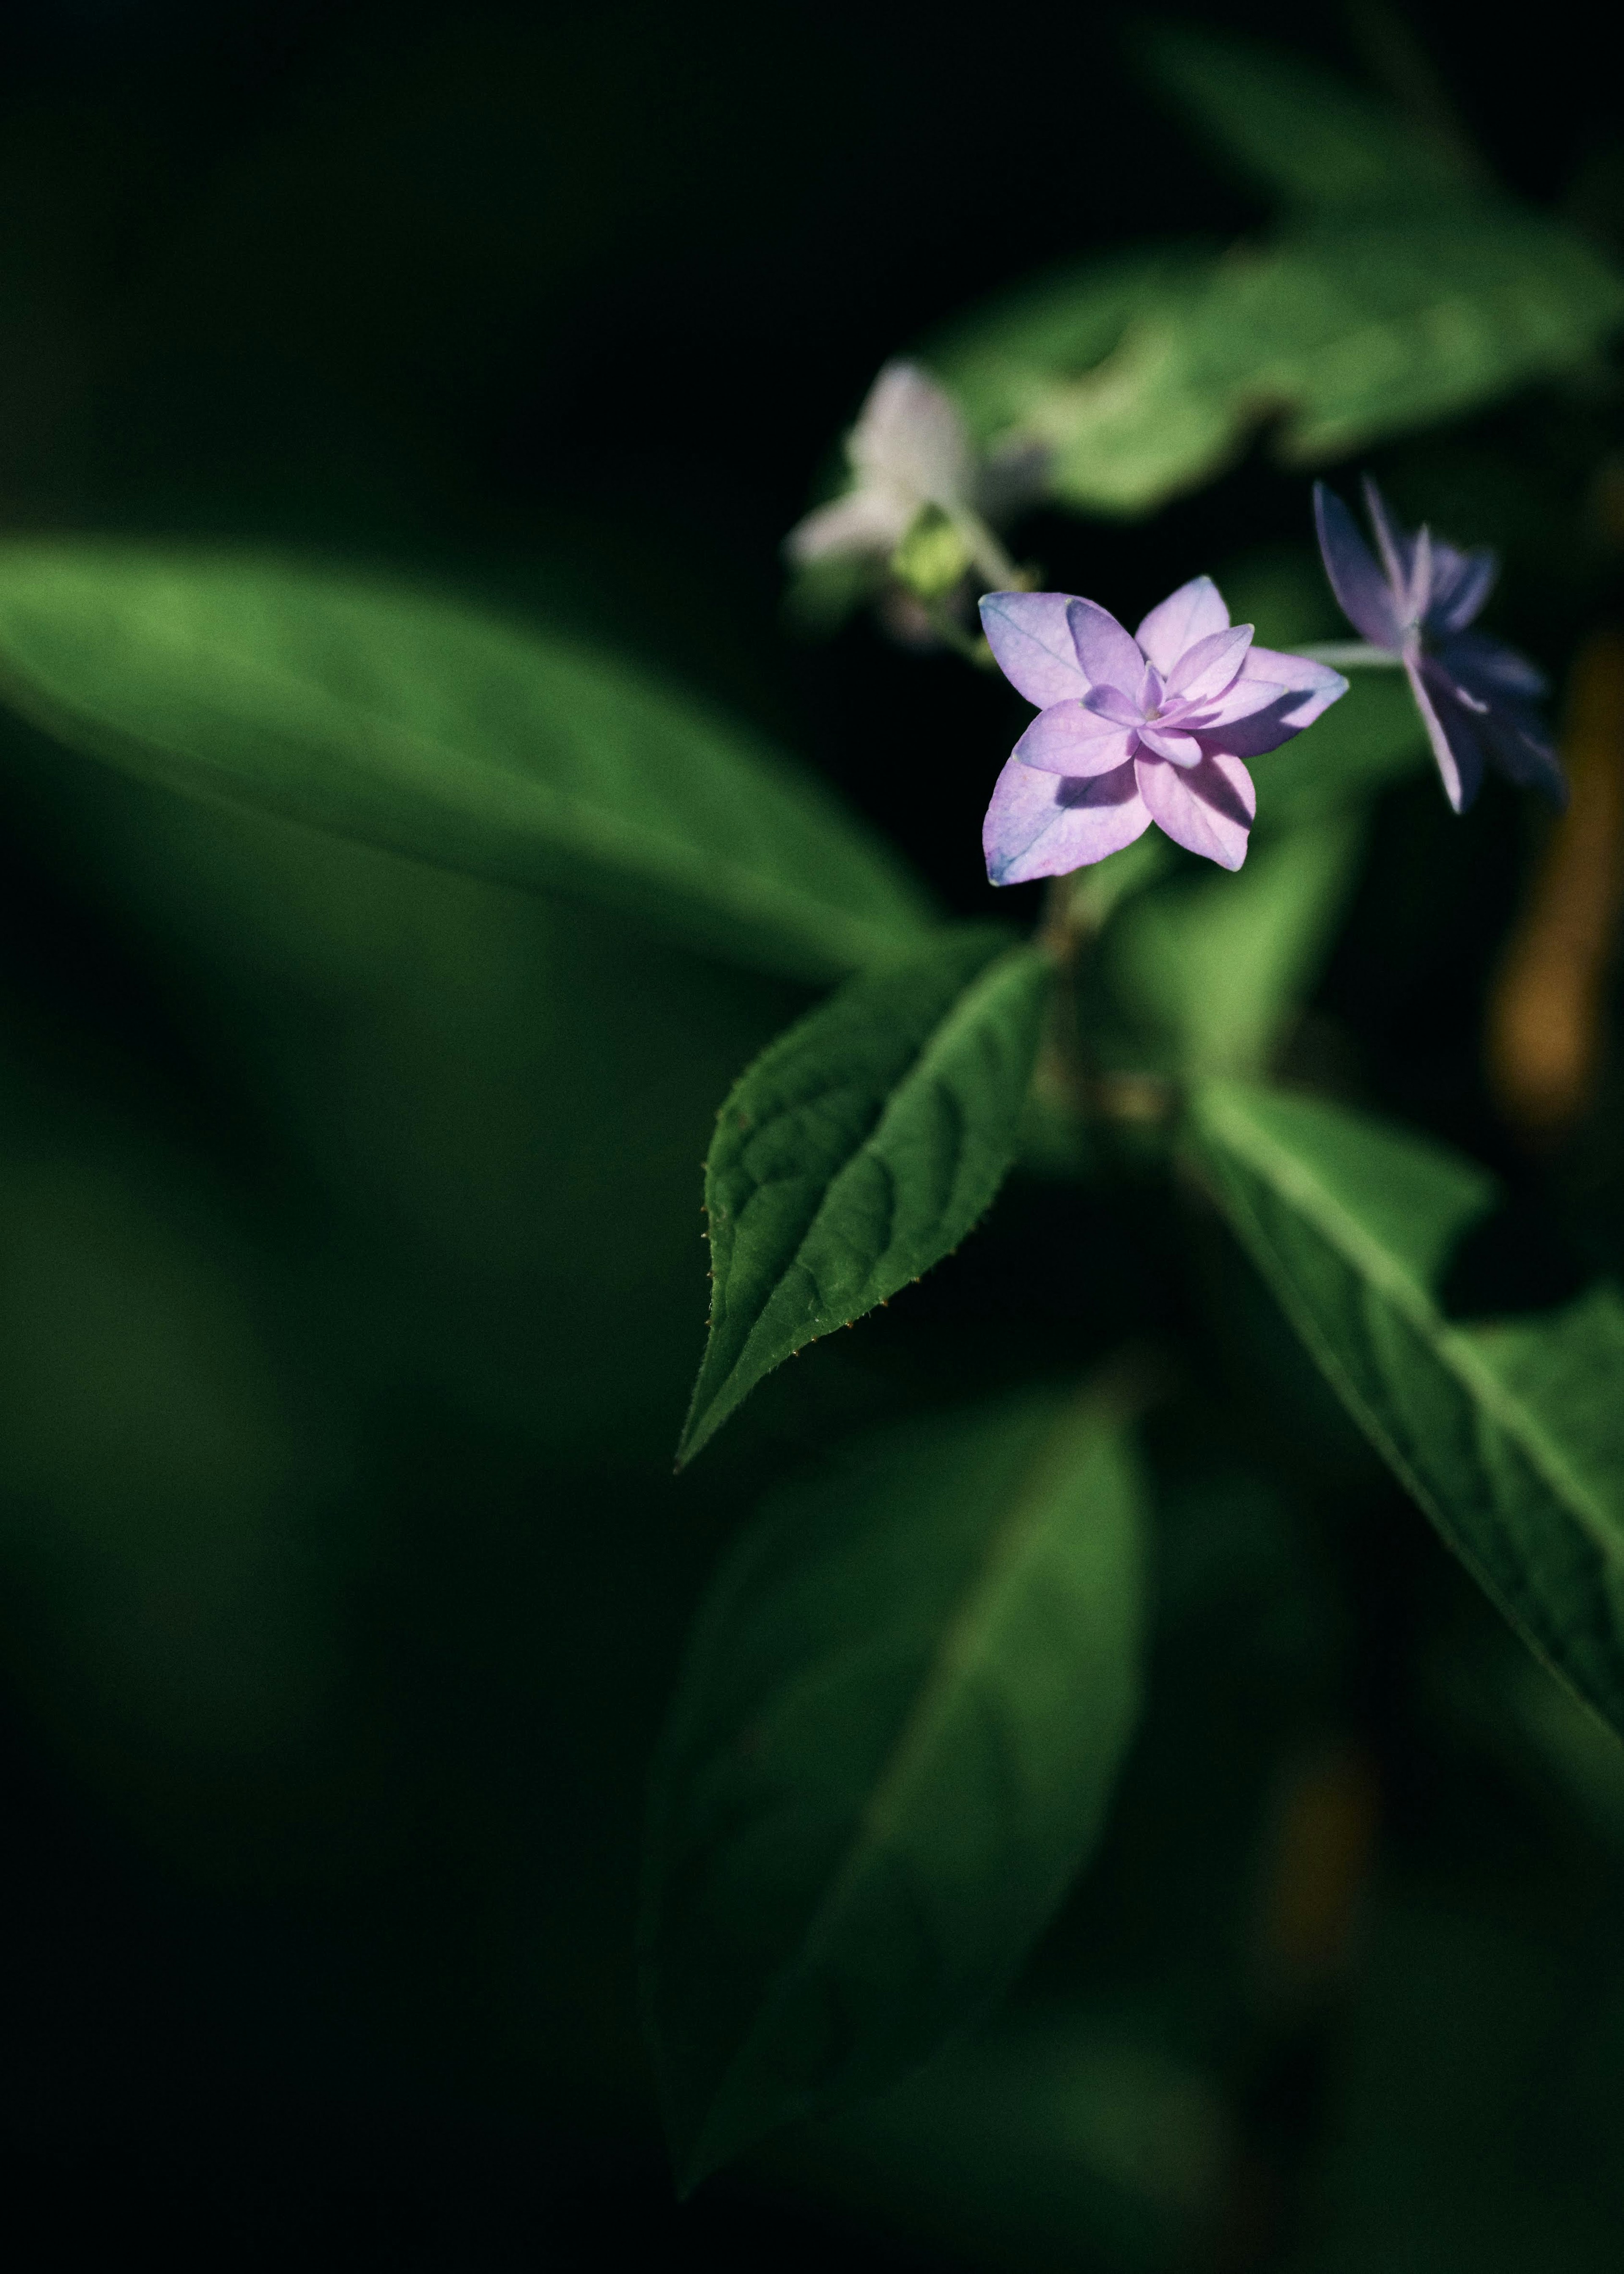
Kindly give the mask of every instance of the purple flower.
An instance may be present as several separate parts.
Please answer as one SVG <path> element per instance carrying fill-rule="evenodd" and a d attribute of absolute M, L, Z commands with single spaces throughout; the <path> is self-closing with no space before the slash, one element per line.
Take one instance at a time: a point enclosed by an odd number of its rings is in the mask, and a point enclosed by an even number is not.
<path fill-rule="evenodd" d="M 1450 802 L 1458 813 L 1472 803 L 1487 761 L 1517 782 L 1539 786 L 1560 803 L 1566 797 L 1565 778 L 1537 706 L 1545 684 L 1539 670 L 1513 649 L 1468 628 L 1485 603 L 1498 571 L 1497 558 L 1488 547 L 1462 552 L 1432 537 L 1425 526 L 1409 537 L 1395 523 L 1374 482 L 1365 479 L 1365 496 L 1381 556 L 1380 566 L 1340 497 L 1316 483 L 1315 509 L 1324 566 L 1339 605 L 1378 658 L 1403 664 Z"/>
<path fill-rule="evenodd" d="M 1256 646 L 1251 626 L 1230 627 L 1222 599 L 1209 577 L 1196 576 L 1148 614 L 1133 636 L 1096 603 L 1059 593 L 993 592 L 980 602 L 983 629 L 1000 669 L 1041 713 L 1023 734 L 995 788 L 982 834 L 989 879 L 997 885 L 1068 872 L 1101 860 L 1139 837 L 1154 820 L 1177 843 L 1232 870 L 1243 864 L 1256 802 L 1244 759 L 1274 749 L 1307 726 L 1346 690 L 1347 681 L 1328 665 Z"/>

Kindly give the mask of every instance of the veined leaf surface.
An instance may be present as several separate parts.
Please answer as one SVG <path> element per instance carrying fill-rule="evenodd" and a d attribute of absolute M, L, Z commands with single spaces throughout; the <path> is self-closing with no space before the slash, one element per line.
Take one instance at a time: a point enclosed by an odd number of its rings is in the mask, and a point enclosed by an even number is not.
<path fill-rule="evenodd" d="M 688 2185 L 782 2123 L 881 2088 L 924 2059 L 1004 1986 L 1095 1841 L 1137 1712 L 1143 1585 L 1143 1490 L 1119 1403 L 1042 1390 L 908 1425 L 859 1448 L 777 1495 L 724 1564 L 703 1606 L 656 1764 L 643 1938 L 646 2000 L 674 2157 Z"/>
<path fill-rule="evenodd" d="M 690 1459 L 763 1375 L 807 1343 L 861 1316 L 924 1272 L 959 1243 L 989 1206 L 1012 1159 L 1052 972 L 1044 955 L 993 926 L 946 928 L 917 953 L 854 979 L 777 1040 L 744 1074 L 721 1109 L 705 1171 L 713 1286 L 709 1338 L 678 1458 Z"/>
<path fill-rule="evenodd" d="M 169 787 L 254 805 L 494 881 L 599 901 L 696 945 L 800 978 L 834 979 L 923 935 L 930 917 L 922 890 L 836 801 L 746 733 L 625 661 L 408 587 L 273 556 L 62 539 L 0 546 L 0 689 L 61 739 Z"/>
<path fill-rule="evenodd" d="M 1562 1302 L 1458 1319 L 1447 1314 L 1443 1295 L 1466 1239 L 1492 1217 L 1498 1192 L 1488 1172 L 1442 1148 L 1323 1102 L 1228 1083 L 1199 1091 L 1191 1113 L 1194 1147 L 1234 1226 L 1347 1407 L 1523 1638 L 1617 1728 L 1624 1732 L 1624 1299 L 1602 1281 Z"/>

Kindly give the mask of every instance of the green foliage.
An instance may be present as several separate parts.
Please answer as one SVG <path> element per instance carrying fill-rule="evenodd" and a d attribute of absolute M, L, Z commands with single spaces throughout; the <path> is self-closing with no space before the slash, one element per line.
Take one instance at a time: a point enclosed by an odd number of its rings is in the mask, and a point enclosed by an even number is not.
<path fill-rule="evenodd" d="M 1193 1076 L 1261 1071 L 1312 985 L 1350 887 L 1364 835 L 1361 816 L 1343 810 L 1259 838 L 1237 875 L 1215 877 L 1207 864 L 1184 866 L 1177 877 L 1132 898 L 1111 925 L 1103 945 L 1107 978 L 1132 1020 L 1159 1040 L 1176 1070 Z"/>
<path fill-rule="evenodd" d="M 855 979 L 770 1046 L 741 1078 L 720 1110 L 704 1181 L 714 1278 L 709 1339 L 678 1457 L 689 1460 L 765 1374 L 810 1341 L 860 1317 L 942 1259 L 974 1226 L 995 1196 L 1013 1156 L 1051 975 L 1044 955 L 991 926 L 945 930 L 917 954 Z"/>
<path fill-rule="evenodd" d="M 1282 198 L 1288 229 L 1274 238 L 1220 250 L 1160 246 L 1077 267 L 1003 298 L 926 350 L 976 433 L 996 450 L 1036 446 L 1048 453 L 1048 485 L 1056 501 L 1087 514 L 1142 515 L 1221 473 L 1266 424 L 1285 463 L 1307 467 L 1497 400 L 1531 382 L 1583 370 L 1624 319 L 1624 278 L 1574 230 L 1490 192 L 1476 165 L 1450 144 L 1311 68 L 1244 42 L 1162 28 L 1145 43 L 1154 71 L 1233 157 Z"/>
<path fill-rule="evenodd" d="M 1523 1638 L 1617 1728 L 1624 1731 L 1624 1299 L 1605 1282 L 1560 1299 L 1523 1296 L 1492 1246 L 1497 1191 L 1487 1173 L 1445 1150 L 1325 1103 L 1218 1083 L 1198 1092 L 1191 1121 L 1197 1154 L 1234 1226 L 1348 1408 Z"/>
<path fill-rule="evenodd" d="M 896 948 L 925 929 L 926 902 L 898 864 L 819 789 L 743 733 L 627 664 L 538 630 L 515 628 L 437 597 L 273 557 L 72 542 L 12 543 L 0 551 L 0 684 L 26 713 L 72 744 L 174 788 L 246 802 L 496 881 L 590 899 L 694 945 L 797 977 L 827 980 Z"/>
<path fill-rule="evenodd" d="M 1161 25 L 1141 35 L 1139 45 L 1153 78 L 1192 116 L 1215 147 L 1289 207 L 1305 215 L 1416 208 L 1470 202 L 1485 193 L 1482 172 L 1447 134 L 1418 124 L 1336 78 L 1274 48 L 1230 35 L 1218 37 L 1185 26 Z"/>
<path fill-rule="evenodd" d="M 776 2127 L 886 2084 L 929 2055 L 1004 1985 L 1094 1841 L 1137 1709 L 1142 1585 L 1142 1489 L 1116 1397 L 1109 1389 L 1085 1399 L 1038 1391 L 913 1424 L 867 1443 L 779 1495 L 722 1566 L 703 1610 L 661 1745 L 651 1805 L 643 1935 L 646 1991 L 667 2120 L 680 2170 L 688 2185 Z"/>

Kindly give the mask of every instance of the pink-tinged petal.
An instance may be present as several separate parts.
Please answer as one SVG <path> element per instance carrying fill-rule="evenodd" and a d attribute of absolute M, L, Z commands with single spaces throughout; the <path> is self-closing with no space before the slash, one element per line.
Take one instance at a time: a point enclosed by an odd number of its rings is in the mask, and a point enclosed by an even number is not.
<path fill-rule="evenodd" d="M 1289 691 L 1278 684 L 1242 676 L 1216 697 L 1200 704 L 1191 704 L 1164 712 L 1164 722 L 1182 732 L 1207 734 L 1250 717 L 1279 703 Z"/>
<path fill-rule="evenodd" d="M 1079 665 L 1089 685 L 1107 685 L 1124 690 L 1136 689 L 1142 678 L 1145 660 L 1135 641 L 1110 614 L 1092 601 L 1077 598 L 1069 604 L 1068 621 Z"/>
<path fill-rule="evenodd" d="M 1222 754 L 1208 756 L 1200 766 L 1184 772 L 1141 755 L 1134 767 L 1141 796 L 1156 823 L 1175 842 L 1226 869 L 1237 870 L 1244 862 L 1256 803 L 1254 788 L 1245 767 L 1235 757 Z"/>
<path fill-rule="evenodd" d="M 1211 578 L 1204 575 L 1194 577 L 1147 614 L 1139 627 L 1135 638 L 1147 657 L 1164 674 L 1171 671 L 1186 651 L 1201 639 L 1229 627 L 1227 607 Z"/>
<path fill-rule="evenodd" d="M 1079 701 L 1070 701 L 1049 707 L 1038 715 L 1015 746 L 1013 756 L 1026 765 L 1052 773 L 1073 777 L 1096 776 L 1123 764 L 1132 757 L 1135 737 L 1132 725 L 1128 729 L 1097 717 Z"/>
<path fill-rule="evenodd" d="M 1270 700 L 1256 712 L 1229 711 L 1214 731 L 1222 748 L 1243 758 L 1260 756 L 1280 746 L 1312 722 L 1348 690 L 1348 680 L 1328 665 L 1254 645 L 1234 691 L 1238 705 L 1253 677 L 1274 690 Z"/>
<path fill-rule="evenodd" d="M 1252 636 L 1253 627 L 1245 624 L 1204 636 L 1185 651 L 1167 678 L 1167 694 L 1192 704 L 1222 695 L 1241 673 Z"/>
<path fill-rule="evenodd" d="M 1145 714 L 1144 705 L 1132 698 L 1120 689 L 1113 686 L 1095 685 L 1083 699 L 1086 709 L 1100 719 L 1126 727 L 1137 726 Z"/>
<path fill-rule="evenodd" d="M 1059 593 L 1006 592 L 987 594 L 979 603 L 982 626 L 998 667 L 1020 694 L 1041 709 L 1086 694 L 1090 683 L 1079 666 L 1068 621 L 1071 596 Z"/>
<path fill-rule="evenodd" d="M 1485 603 L 1498 575 L 1498 557 L 1491 548 L 1484 547 L 1463 553 L 1440 540 L 1433 540 L 1433 592 L 1426 620 L 1426 629 L 1435 636 L 1446 637 L 1461 631 L 1476 618 Z"/>
<path fill-rule="evenodd" d="M 1139 730 L 1139 741 L 1152 753 L 1178 767 L 1190 768 L 1200 764 L 1205 754 L 1202 743 L 1191 734 L 1170 731 L 1160 726 L 1142 725 Z"/>
<path fill-rule="evenodd" d="M 1481 745 L 1469 721 L 1469 716 L 1451 699 L 1447 677 L 1440 673 L 1437 686 L 1429 686 L 1430 667 L 1425 663 L 1407 662 L 1405 666 L 1411 690 L 1427 734 L 1448 801 L 1457 813 L 1464 812 L 1473 801 L 1481 784 L 1484 764 Z"/>
<path fill-rule="evenodd" d="M 1047 876 L 1064 874 L 1095 862 L 1138 839 L 1149 825 L 1151 816 L 1139 791 L 1133 764 L 1125 764 L 1108 774 L 1071 780 L 1029 767 L 1011 757 L 998 778 L 984 824 L 983 842 L 989 880 L 996 885 L 1012 885 Z"/>
<path fill-rule="evenodd" d="M 1314 508 L 1323 563 L 1334 593 L 1346 617 L 1369 643 L 1387 651 L 1396 651 L 1402 642 L 1393 591 L 1344 503 L 1320 482 L 1314 486 Z"/>
<path fill-rule="evenodd" d="M 803 565 L 841 554 L 890 555 L 901 542 L 914 517 L 918 508 L 889 492 L 861 487 L 805 516 L 790 532 L 784 544 L 789 559 Z"/>

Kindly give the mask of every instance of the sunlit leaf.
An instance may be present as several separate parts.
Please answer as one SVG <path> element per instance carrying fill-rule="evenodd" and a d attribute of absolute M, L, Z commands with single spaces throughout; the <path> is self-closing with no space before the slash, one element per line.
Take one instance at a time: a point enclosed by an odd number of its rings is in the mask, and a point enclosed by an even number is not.
<path fill-rule="evenodd" d="M 803 1344 L 861 1316 L 935 1264 L 973 1228 L 991 1201 L 1013 1156 L 1051 973 L 1044 956 L 991 926 L 946 929 L 916 955 L 855 979 L 780 1037 L 748 1068 L 721 1109 L 705 1171 L 714 1291 L 709 1338 L 679 1457 L 690 1459 L 762 1377 Z"/>
<path fill-rule="evenodd" d="M 1624 1299 L 1605 1281 L 1575 1293 L 1516 1276 L 1516 1251 L 1494 1247 L 1497 1187 L 1485 1171 L 1440 1147 L 1325 1103 L 1226 1083 L 1199 1091 L 1191 1117 L 1194 1147 L 1231 1222 L 1346 1405 L 1523 1638 L 1619 1729 L 1624 1723 Z"/>
<path fill-rule="evenodd" d="M 1205 256 L 1162 256 L 1134 266 L 1096 266 L 988 312 L 958 333 L 936 365 L 995 447 L 1038 446 L 1047 453 L 1049 493 L 1081 511 L 1129 516 L 1149 511 L 1219 473 L 1266 423 L 1276 425 L 1278 452 L 1290 464 L 1319 463 L 1382 438 L 1474 409 L 1536 380 L 1583 367 L 1624 317 L 1624 281 L 1579 237 L 1543 216 L 1507 205 L 1425 210 L 1411 217 L 1329 219 L 1280 240 Z"/>
<path fill-rule="evenodd" d="M 835 802 L 746 734 L 624 661 L 414 590 L 273 557 L 60 540 L 0 547 L 0 686 L 18 706 L 67 742 L 171 787 L 245 802 L 497 881 L 602 902 L 691 943 L 799 977 L 834 978 L 921 935 L 928 917 L 921 891 Z"/>
<path fill-rule="evenodd" d="M 778 2125 L 890 2084 L 996 1995 L 1094 1844 L 1137 1709 L 1142 1588 L 1142 1488 L 1116 1400 L 1041 1391 L 900 1427 L 781 1493 L 725 1563 L 703 1610 L 658 1759 L 643 1930 L 647 2001 L 674 2157 L 689 2184 Z"/>

